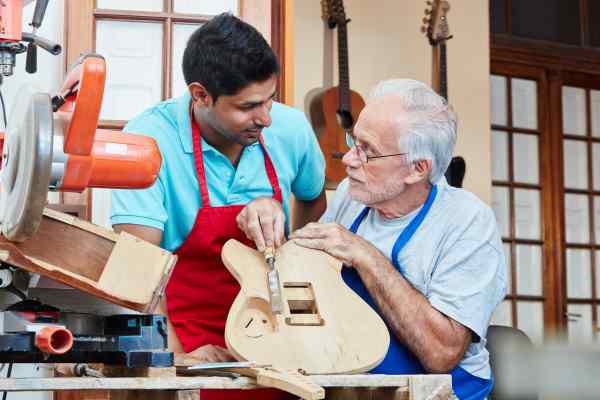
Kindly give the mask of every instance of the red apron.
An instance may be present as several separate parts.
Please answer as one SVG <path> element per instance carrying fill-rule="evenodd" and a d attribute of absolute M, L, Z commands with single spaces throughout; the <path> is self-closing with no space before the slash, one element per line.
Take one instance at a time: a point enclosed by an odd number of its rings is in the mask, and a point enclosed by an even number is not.
<path fill-rule="evenodd" d="M 225 347 L 224 334 L 226 319 L 230 308 L 240 289 L 239 284 L 222 263 L 221 250 L 226 241 L 233 238 L 250 246 L 255 247 L 237 226 L 236 217 L 245 205 L 222 206 L 212 207 L 210 203 L 204 168 L 200 130 L 192 114 L 191 120 L 196 172 L 201 194 L 202 204 L 192 229 L 186 240 L 177 250 L 178 261 L 166 289 L 167 312 L 185 352 L 189 353 L 201 346 L 209 344 Z M 201 400 L 220 399 L 289 399 L 289 395 L 280 391 L 264 389 L 251 391 L 233 390 L 201 390 Z M 266 172 L 277 201 L 282 202 L 282 197 L 276 173 L 261 136 L 260 144 L 264 154 Z"/>

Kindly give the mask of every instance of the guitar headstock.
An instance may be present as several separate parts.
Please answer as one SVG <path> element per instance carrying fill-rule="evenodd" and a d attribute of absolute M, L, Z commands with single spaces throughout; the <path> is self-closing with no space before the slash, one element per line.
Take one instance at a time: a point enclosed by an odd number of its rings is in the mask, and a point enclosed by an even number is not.
<path fill-rule="evenodd" d="M 346 24 L 346 16 L 344 7 L 343 0 L 321 0 L 322 12 L 322 18 L 329 24 L 330 28 L 334 28 L 338 24 Z"/>
<path fill-rule="evenodd" d="M 450 3 L 446 0 L 427 0 L 426 4 L 428 5 L 425 11 L 425 16 L 423 20 L 422 32 L 426 34 L 432 46 L 445 42 L 451 38 L 447 18 L 447 14 L 450 9 Z"/>

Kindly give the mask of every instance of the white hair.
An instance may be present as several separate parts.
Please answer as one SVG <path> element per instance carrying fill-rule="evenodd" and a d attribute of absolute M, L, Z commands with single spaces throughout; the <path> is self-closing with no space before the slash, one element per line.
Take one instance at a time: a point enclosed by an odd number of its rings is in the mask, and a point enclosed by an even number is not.
<path fill-rule="evenodd" d="M 400 148 L 407 152 L 410 165 L 414 165 L 414 161 L 430 159 L 432 163 L 432 168 L 429 178 L 430 182 L 434 184 L 443 176 L 451 161 L 456 140 L 457 119 L 455 114 L 448 106 L 447 102 L 428 86 L 421 82 L 409 79 L 393 79 L 380 82 L 370 92 L 367 102 L 371 102 L 384 96 L 393 96 L 400 99 L 404 111 L 408 112 L 408 126 L 400 137 Z"/>

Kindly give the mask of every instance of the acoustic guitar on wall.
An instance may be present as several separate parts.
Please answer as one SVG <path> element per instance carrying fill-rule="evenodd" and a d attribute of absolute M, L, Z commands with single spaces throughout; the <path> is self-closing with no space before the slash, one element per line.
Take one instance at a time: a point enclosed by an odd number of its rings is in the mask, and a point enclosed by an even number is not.
<path fill-rule="evenodd" d="M 323 17 L 331 30 L 337 27 L 339 82 L 338 86 L 319 91 L 313 94 L 308 105 L 311 123 L 317 134 L 320 146 L 324 154 L 326 162 L 326 187 L 333 190 L 346 175 L 345 168 L 342 162 L 342 157 L 348 150 L 344 136 L 347 131 L 352 132 L 356 120 L 365 103 L 360 94 L 350 89 L 349 76 L 349 67 L 347 29 L 347 24 L 351 21 L 346 16 L 342 0 L 322 0 Z"/>
<path fill-rule="evenodd" d="M 446 42 L 452 38 L 449 31 L 448 19 L 447 15 L 450 9 L 450 5 L 448 1 L 444 0 L 427 0 L 428 7 L 425 11 L 424 24 L 421 29 L 423 33 L 425 33 L 432 48 L 432 87 L 448 102 L 447 55 L 447 49 Z M 450 185 L 456 187 L 462 187 L 462 182 L 464 178 L 466 166 L 465 161 L 461 156 L 453 157 L 445 174 L 447 180 Z"/>

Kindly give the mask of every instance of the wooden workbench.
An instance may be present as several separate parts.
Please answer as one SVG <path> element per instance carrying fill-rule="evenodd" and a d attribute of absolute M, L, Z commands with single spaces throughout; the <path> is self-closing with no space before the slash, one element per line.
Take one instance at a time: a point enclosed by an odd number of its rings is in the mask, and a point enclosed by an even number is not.
<path fill-rule="evenodd" d="M 177 391 L 201 389 L 252 389 L 257 387 L 251 378 L 241 377 L 234 378 L 224 377 L 164 377 L 142 378 L 102 378 L 72 377 L 65 378 L 10 378 L 0 379 L 0 391 L 80 391 L 84 390 L 103 391 L 116 391 L 111 398 L 136 398 L 132 391 L 137 392 L 140 399 L 148 399 L 173 400 L 178 399 Z M 451 391 L 451 375 L 367 375 L 315 375 L 309 376 L 315 383 L 327 389 L 327 399 L 337 398 L 335 392 L 339 394 L 340 389 L 330 390 L 334 388 L 363 388 L 367 389 L 384 388 L 393 395 L 388 398 L 412 400 L 445 400 L 454 398 Z M 128 392 L 126 396 L 123 392 Z"/>

